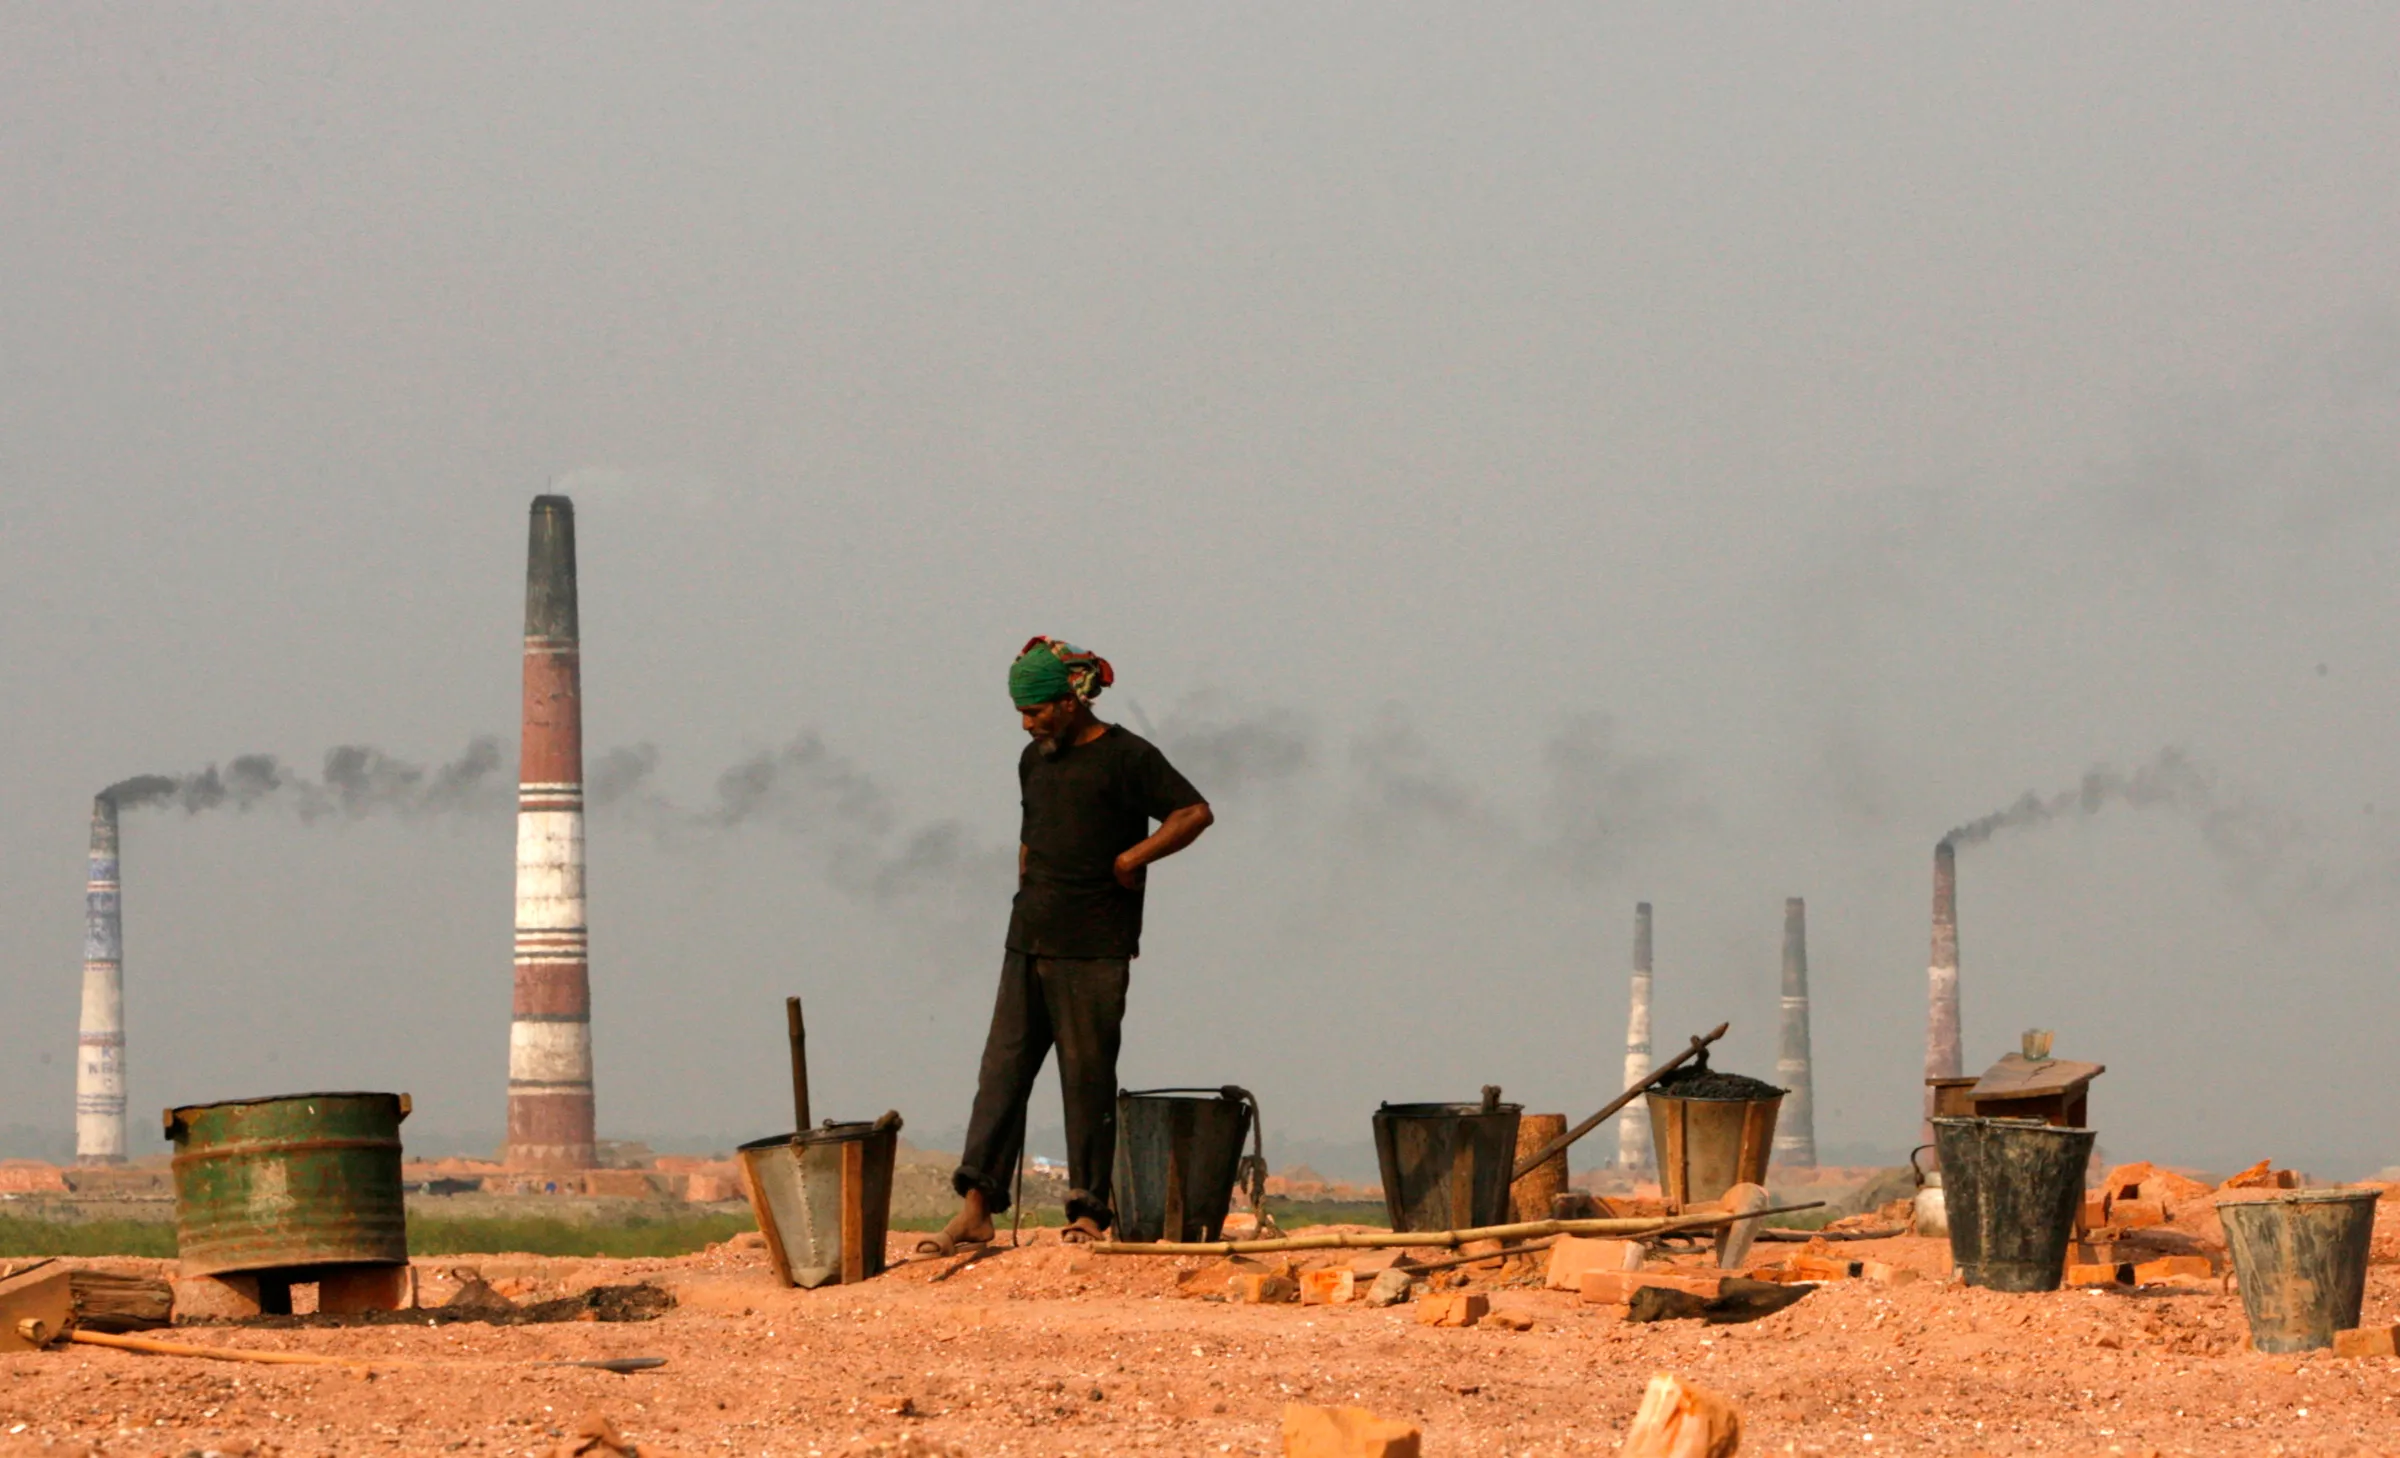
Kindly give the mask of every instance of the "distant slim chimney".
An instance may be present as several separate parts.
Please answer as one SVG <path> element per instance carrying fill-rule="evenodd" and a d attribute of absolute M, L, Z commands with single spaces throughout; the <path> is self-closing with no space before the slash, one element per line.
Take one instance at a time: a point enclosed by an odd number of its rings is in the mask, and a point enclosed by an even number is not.
<path fill-rule="evenodd" d="M 1944 839 L 1935 850 L 1931 953 L 1929 961 L 1929 996 L 1925 1075 L 1929 1079 L 1961 1077 L 1962 1059 L 1955 855 L 1954 845 Z M 1934 1110 L 1934 1091 L 1930 1085 L 1925 1090 L 1922 1142 L 1932 1141 L 1930 1120 Z"/>
<path fill-rule="evenodd" d="M 515 1168 L 580 1169 L 596 1164 L 585 887 L 578 607 L 573 508 L 565 496 L 542 495 L 531 504 L 523 668 L 523 700 L 517 852 L 513 1022 L 511 1031 L 506 1162 Z"/>
<path fill-rule="evenodd" d="M 1642 901 L 1636 908 L 1629 1022 L 1623 1086 L 1630 1087 L 1651 1072 L 1652 906 Z M 1647 1169 L 1655 1165 L 1647 1100 L 1635 1099 L 1621 1114 L 1619 1124 L 1619 1167 L 1631 1170 Z"/>
<path fill-rule="evenodd" d="M 1772 1151 L 1774 1162 L 1785 1166 L 1813 1168 L 1817 1163 L 1813 1124 L 1813 1092 L 1804 899 L 1786 899 L 1784 936 L 1778 1080 L 1789 1089 L 1782 1104 Z"/>
<path fill-rule="evenodd" d="M 76 1085 L 77 1164 L 113 1166 L 126 1158 L 126 1119 L 118 805 L 105 793 L 93 801 L 88 858 L 87 919 Z"/>

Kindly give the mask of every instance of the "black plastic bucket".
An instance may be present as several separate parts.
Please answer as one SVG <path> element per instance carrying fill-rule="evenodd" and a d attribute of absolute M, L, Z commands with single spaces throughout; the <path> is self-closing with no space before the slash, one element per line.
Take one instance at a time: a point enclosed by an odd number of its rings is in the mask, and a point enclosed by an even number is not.
<path fill-rule="evenodd" d="M 1496 1096 L 1481 1103 L 1384 1104 L 1373 1117 L 1374 1134 L 1390 1225 L 1397 1232 L 1471 1228 L 1508 1223 L 1512 1212 L 1510 1196 L 1521 1106 L 1497 1102 Z"/>
<path fill-rule="evenodd" d="M 1251 1107 L 1236 1089 L 1199 1096 L 1181 1092 L 1120 1092 L 1117 1101 L 1117 1143 L 1114 1172 L 1114 1238 L 1128 1242 L 1219 1240 L 1239 1173 L 1242 1147 L 1251 1130 Z"/>
<path fill-rule="evenodd" d="M 2331 1347 L 2334 1332 L 2359 1325 L 2378 1188 L 2305 1190 L 2261 1199 L 2223 1200 L 2215 1204 L 2229 1247 L 2255 1349 L 2275 1354 Z"/>
<path fill-rule="evenodd" d="M 2095 1130 L 2056 1127 L 2030 1119 L 1937 1117 L 1933 1121 L 1954 1264 L 1964 1284 L 2009 1292 L 2047 1292 L 2062 1286 L 2067 1252 L 2084 1187 L 2084 1176 L 2096 1137 Z"/>

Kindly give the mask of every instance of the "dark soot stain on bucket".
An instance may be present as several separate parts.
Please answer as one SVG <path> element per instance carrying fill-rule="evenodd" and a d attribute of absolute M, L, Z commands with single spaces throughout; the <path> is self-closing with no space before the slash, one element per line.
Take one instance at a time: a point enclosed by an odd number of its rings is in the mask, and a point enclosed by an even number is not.
<path fill-rule="evenodd" d="M 1657 1090 L 1676 1098 L 1698 1100 L 1749 1101 L 1766 1099 L 1785 1094 L 1787 1090 L 1758 1079 L 1739 1074 L 1700 1068 L 1678 1069 L 1654 1085 Z"/>

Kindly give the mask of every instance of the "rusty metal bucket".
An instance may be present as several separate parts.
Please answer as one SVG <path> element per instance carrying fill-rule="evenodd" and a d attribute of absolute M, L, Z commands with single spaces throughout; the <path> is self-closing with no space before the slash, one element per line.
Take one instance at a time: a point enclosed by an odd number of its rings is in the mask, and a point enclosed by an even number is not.
<path fill-rule="evenodd" d="M 334 1092 L 248 1099 L 165 1110 L 164 1135 L 173 1143 L 177 1238 L 183 1275 L 271 1272 L 314 1280 L 317 1267 L 406 1266 L 408 1254 L 399 1126 L 412 1108 L 406 1093 Z"/>
<path fill-rule="evenodd" d="M 2331 1347 L 2334 1332 L 2359 1326 L 2378 1188 L 2304 1190 L 2261 1199 L 2219 1200 L 2214 1206 L 2224 1229 L 2255 1348 L 2261 1352 L 2286 1353 Z"/>
<path fill-rule="evenodd" d="M 1674 1207 L 1718 1200 L 1735 1184 L 1746 1183 L 1764 1186 L 1782 1094 L 1752 1099 L 1711 1099 L 1682 1097 L 1654 1088 L 1645 1094 L 1665 1199 Z"/>
<path fill-rule="evenodd" d="M 2007 1292 L 2042 1292 L 2059 1290 L 2096 1131 L 2058 1127 L 2037 1119 L 1936 1117 L 1933 1121 L 1944 1182 L 1945 1214 L 1954 1266 L 1964 1284 Z"/>
<path fill-rule="evenodd" d="M 1113 1188 L 1114 1238 L 1124 1242 L 1219 1240 L 1242 1164 L 1242 1145 L 1252 1132 L 1252 1104 L 1246 1091 L 1231 1085 L 1215 1092 L 1186 1090 L 1119 1091 L 1117 1102 L 1118 1133 Z"/>
<path fill-rule="evenodd" d="M 1521 1105 L 1499 1102 L 1497 1087 L 1487 1087 L 1481 1103 L 1382 1104 L 1372 1120 L 1389 1221 L 1394 1231 L 1426 1231 L 1471 1228 L 1506 1223 L 1511 1216 L 1511 1189 Z"/>
<path fill-rule="evenodd" d="M 875 1122 L 827 1123 L 798 1134 L 774 1136 L 740 1145 L 737 1151 L 756 1218 L 767 1243 L 774 1271 L 785 1285 L 812 1289 L 823 1284 L 860 1282 L 884 1271 L 891 1192 L 901 1117 L 889 1111 Z"/>

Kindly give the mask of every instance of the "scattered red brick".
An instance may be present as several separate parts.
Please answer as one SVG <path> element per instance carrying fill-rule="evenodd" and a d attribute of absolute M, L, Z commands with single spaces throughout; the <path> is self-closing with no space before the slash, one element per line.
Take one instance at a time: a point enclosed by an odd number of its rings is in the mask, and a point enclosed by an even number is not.
<path fill-rule="evenodd" d="M 1299 1297 L 1302 1304 L 1309 1305 L 1346 1303 L 1354 1299 L 1356 1292 L 1356 1274 L 1349 1266 L 1302 1271 L 1298 1277 Z"/>
<path fill-rule="evenodd" d="M 1272 1304 L 1298 1301 L 1299 1289 L 1293 1278 L 1280 1274 L 1245 1273 L 1232 1277 L 1228 1287 L 1230 1299 L 1247 1304 Z"/>
<path fill-rule="evenodd" d="M 1637 1241 L 1563 1236 L 1550 1247 L 1545 1282 L 1547 1289 L 1579 1291 L 1582 1276 L 1589 1271 L 1624 1271 L 1640 1269 L 1642 1262 L 1642 1248 Z"/>
<path fill-rule="evenodd" d="M 2178 1205 L 2204 1200 L 2211 1193 L 2213 1187 L 2171 1170 L 2158 1170 L 2140 1183 L 2140 1197 L 2157 1201 L 2171 1210 Z"/>
<path fill-rule="evenodd" d="M 2210 1278 L 2214 1273 L 2212 1264 L 2206 1256 L 2184 1254 L 2164 1256 L 2135 1265 L 2133 1273 L 2136 1283 L 2145 1285 L 2165 1282 L 2182 1277 Z"/>
<path fill-rule="evenodd" d="M 2138 1198 L 2119 1198 L 2112 1203 L 2111 1226 L 2121 1229 L 2144 1229 L 2168 1223 L 2169 1215 L 2167 1208 L 2161 1201 Z"/>
<path fill-rule="evenodd" d="M 2393 1357 L 2400 1354 L 2400 1329 L 2389 1326 L 2343 1330 L 2335 1333 L 2334 1354 L 2340 1357 Z"/>
<path fill-rule="evenodd" d="M 1291 1404 L 1284 1407 L 1282 1429 L 1284 1458 L 1421 1458 L 1421 1434 L 1417 1425 L 1381 1418 L 1364 1409 L 1353 1407 L 1325 1407 Z"/>
<path fill-rule="evenodd" d="M 2102 1189 L 2113 1200 L 2128 1200 L 2141 1198 L 2140 1184 L 2157 1173 L 2155 1166 L 2146 1161 L 2113 1167 L 2102 1182 Z"/>
<path fill-rule="evenodd" d="M 1482 1293 L 1466 1292 L 1451 1292 L 1425 1296 L 1418 1303 L 1417 1318 L 1420 1324 L 1449 1327 L 1472 1327 L 1490 1313 L 1489 1298 Z"/>

